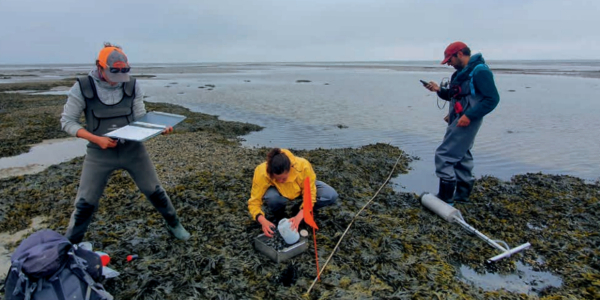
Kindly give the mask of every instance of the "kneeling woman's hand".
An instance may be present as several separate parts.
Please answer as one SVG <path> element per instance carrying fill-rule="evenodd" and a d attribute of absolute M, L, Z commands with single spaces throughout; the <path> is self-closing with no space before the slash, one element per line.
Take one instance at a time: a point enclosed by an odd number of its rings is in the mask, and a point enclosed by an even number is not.
<path fill-rule="evenodd" d="M 263 232 L 266 236 L 272 238 L 274 233 L 273 231 L 276 227 L 274 224 L 269 221 L 268 221 L 262 214 L 257 217 L 258 222 L 261 224 Z"/>
<path fill-rule="evenodd" d="M 301 209 L 296 216 L 290 219 L 291 225 L 291 229 L 295 231 L 298 231 L 299 226 L 303 219 L 304 218 L 303 209 Z"/>

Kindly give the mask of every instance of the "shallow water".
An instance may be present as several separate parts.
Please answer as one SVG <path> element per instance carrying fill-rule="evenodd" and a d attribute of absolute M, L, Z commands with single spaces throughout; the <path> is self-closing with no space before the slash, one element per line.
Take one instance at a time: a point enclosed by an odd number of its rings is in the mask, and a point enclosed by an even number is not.
<path fill-rule="evenodd" d="M 303 149 L 343 147 L 352 147 L 379 142 L 392 144 L 422 159 L 412 164 L 413 171 L 394 180 L 400 189 L 419 193 L 425 190 L 434 190 L 437 186 L 433 163 L 433 155 L 444 134 L 445 124 L 442 120 L 447 108 L 438 110 L 436 96 L 419 86 L 418 79 L 439 80 L 452 72 L 404 72 L 376 69 L 350 69 L 299 67 L 274 67 L 269 70 L 248 71 L 229 74 L 161 74 L 158 79 L 142 81 L 149 101 L 176 103 L 206 113 L 219 115 L 222 119 L 249 122 L 264 126 L 264 130 L 244 137 L 246 146 L 272 146 Z M 598 178 L 597 150 L 600 146 L 600 141 L 595 137 L 600 120 L 595 116 L 600 109 L 600 102 L 594 100 L 594 90 L 600 86 L 600 80 L 594 79 L 559 76 L 497 74 L 495 78 L 501 97 L 501 103 L 493 113 L 487 116 L 478 136 L 473 150 L 476 166 L 474 171 L 476 176 L 491 175 L 504 179 L 520 173 L 537 172 L 572 175 L 592 180 Z M 207 84 L 216 85 L 212 90 L 198 88 Z M 308 84 L 296 80 L 311 80 Z"/>
<path fill-rule="evenodd" d="M 264 130 L 245 136 L 244 146 L 282 147 L 300 149 L 353 147 L 380 142 L 397 146 L 420 159 L 412 163 L 412 172 L 394 179 L 398 189 L 412 192 L 433 191 L 437 188 L 437 179 L 434 173 L 433 155 L 444 134 L 445 124 L 442 119 L 448 108 L 438 109 L 436 96 L 423 88 L 418 79 L 439 81 L 451 74 L 452 68 L 444 68 L 431 62 L 417 62 L 407 63 L 381 62 L 377 63 L 309 63 L 289 65 L 283 64 L 201 64 L 142 66 L 134 74 L 158 75 L 151 79 L 140 79 L 148 101 L 175 103 L 205 113 L 219 115 L 221 119 L 248 122 L 264 126 Z M 506 180 L 516 174 L 535 172 L 571 175 L 591 180 L 598 179 L 600 141 L 596 136 L 600 121 L 596 116 L 600 108 L 600 102 L 594 99 L 600 80 L 591 78 L 539 75 L 494 74 L 501 99 L 500 105 L 486 118 L 478 136 L 473 150 L 476 176 L 491 175 Z M 557 74 L 571 70 L 592 70 L 598 67 L 598 61 L 586 62 L 535 62 L 531 63 L 501 62 L 490 67 L 544 70 L 553 70 Z M 87 66 L 76 65 L 67 67 L 54 66 L 43 68 L 25 67 L 12 72 L 8 66 L 0 67 L 3 73 L 34 73 L 46 77 L 86 72 Z M 408 71 L 400 71 L 394 68 L 402 65 L 410 67 Z M 31 80 L 29 77 L 13 77 L 12 81 Z M 354 67 L 355 65 L 372 66 L 368 68 Z M 299 83 L 298 79 L 311 81 Z"/>
<path fill-rule="evenodd" d="M 541 291 L 550 287 L 560 287 L 563 279 L 548 272 L 535 271 L 531 266 L 527 266 L 517 260 L 515 273 L 511 274 L 500 274 L 490 273 L 480 274 L 471 268 L 463 265 L 457 268 L 459 273 L 458 277 L 463 281 L 489 291 L 502 289 L 508 291 L 530 295 L 537 295 Z"/>
<path fill-rule="evenodd" d="M 17 175 L 32 174 L 42 171 L 51 165 L 60 163 L 85 154 L 87 141 L 76 138 L 67 138 L 63 139 L 48 140 L 33 146 L 29 152 L 17 156 L 0 158 L 0 178 L 4 178 Z"/>

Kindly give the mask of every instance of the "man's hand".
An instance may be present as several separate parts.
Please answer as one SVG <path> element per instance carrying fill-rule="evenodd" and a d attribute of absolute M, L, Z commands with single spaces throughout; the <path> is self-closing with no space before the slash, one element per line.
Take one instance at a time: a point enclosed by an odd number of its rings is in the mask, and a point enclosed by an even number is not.
<path fill-rule="evenodd" d="M 290 219 L 291 226 L 290 224 L 291 230 L 298 231 L 299 226 L 303 219 L 304 218 L 303 209 L 301 209 L 296 216 Z"/>
<path fill-rule="evenodd" d="M 274 233 L 273 231 L 276 227 L 274 224 L 269 221 L 268 221 L 262 214 L 257 217 L 258 222 L 261 224 L 263 232 L 267 237 L 272 238 Z"/>
<path fill-rule="evenodd" d="M 163 135 L 172 133 L 173 131 L 173 127 L 169 126 L 170 127 L 166 127 L 164 131 L 162 133 Z"/>
<path fill-rule="evenodd" d="M 457 126 L 460 127 L 465 127 L 469 125 L 470 124 L 470 120 L 466 115 L 462 115 L 458 121 Z"/>
<path fill-rule="evenodd" d="M 436 82 L 431 81 L 424 87 L 427 88 L 429 90 L 433 92 L 437 92 L 440 91 L 440 87 L 439 86 Z"/>
<path fill-rule="evenodd" d="M 98 136 L 93 142 L 98 145 L 101 149 L 113 148 L 116 147 L 117 143 L 117 140 L 114 140 L 108 137 L 102 136 Z"/>

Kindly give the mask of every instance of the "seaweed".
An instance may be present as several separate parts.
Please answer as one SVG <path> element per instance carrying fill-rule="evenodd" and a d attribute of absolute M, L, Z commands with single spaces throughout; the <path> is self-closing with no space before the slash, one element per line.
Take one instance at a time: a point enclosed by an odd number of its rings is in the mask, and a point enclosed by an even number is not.
<path fill-rule="evenodd" d="M 283 264 L 276 264 L 252 248 L 253 239 L 261 233 L 261 227 L 248 215 L 247 206 L 254 168 L 265 159 L 268 148 L 243 148 L 238 136 L 261 128 L 250 124 L 220 121 L 217 117 L 195 113 L 174 105 L 147 103 L 147 108 L 185 114 L 188 118 L 175 134 L 158 137 L 145 143 L 161 181 L 171 198 L 185 227 L 193 234 L 188 242 L 175 241 L 165 230 L 162 218 L 139 191 L 127 173 L 119 171 L 112 175 L 85 239 L 94 242 L 94 248 L 112 255 L 111 267 L 122 273 L 118 278 L 105 280 L 105 286 L 118 299 L 277 299 L 281 298 L 332 299 L 591 299 L 600 297 L 600 239 L 597 228 L 600 221 L 600 182 L 590 183 L 577 178 L 537 173 L 517 175 L 507 182 L 487 176 L 477 179 L 470 205 L 457 204 L 467 222 L 485 234 L 515 245 L 528 241 L 533 245 L 530 249 L 492 265 L 484 261 L 497 253 L 487 244 L 420 206 L 417 195 L 395 191 L 391 185 L 384 186 L 373 202 L 358 218 L 310 294 L 305 294 L 315 277 L 316 264 L 312 242 L 309 250 Z M 377 192 L 399 157 L 400 162 L 393 175 L 408 172 L 412 158 L 397 147 L 381 143 L 355 148 L 300 150 L 291 149 L 295 154 L 311 161 L 318 178 L 336 188 L 340 195 L 338 204 L 320 210 L 315 216 L 320 229 L 316 231 L 319 261 L 323 262 L 332 252 L 342 233 L 357 212 Z M 0 179 L 0 231 L 14 232 L 28 227 L 32 216 L 46 216 L 48 228 L 64 233 L 72 210 L 83 159 L 78 158 L 49 168 L 41 173 Z M 524 294 L 502 290 L 486 290 L 459 280 L 456 265 L 463 264 L 478 272 L 514 273 L 516 261 L 560 276 L 564 284 Z M 25 106 L 44 102 L 54 108 L 59 101 L 55 96 L 35 97 L 0 93 L 0 99 L 17 99 L 4 108 L 25 116 Z M 53 130 L 40 130 L 40 138 L 52 138 Z M 139 259 L 128 262 L 126 256 L 137 254 Z M 43 111 L 31 111 L 31 117 L 43 115 Z M 25 139 L 21 131 L 16 135 Z"/>

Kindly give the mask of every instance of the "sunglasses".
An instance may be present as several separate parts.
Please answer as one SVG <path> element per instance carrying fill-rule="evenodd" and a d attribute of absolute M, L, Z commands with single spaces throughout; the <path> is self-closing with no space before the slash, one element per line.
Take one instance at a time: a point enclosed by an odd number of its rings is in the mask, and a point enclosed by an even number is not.
<path fill-rule="evenodd" d="M 119 72 L 123 73 L 127 73 L 131 70 L 130 69 L 129 67 L 125 68 L 116 68 L 110 67 L 110 73 L 119 73 Z"/>

